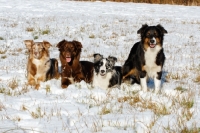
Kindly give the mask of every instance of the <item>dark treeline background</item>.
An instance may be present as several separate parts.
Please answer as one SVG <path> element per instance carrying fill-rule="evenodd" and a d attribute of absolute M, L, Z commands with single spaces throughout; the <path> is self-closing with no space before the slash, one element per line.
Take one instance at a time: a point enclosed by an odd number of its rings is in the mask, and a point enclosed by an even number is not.
<path fill-rule="evenodd" d="M 129 2 L 140 3 L 144 3 L 159 4 L 168 4 L 179 5 L 194 6 L 199 6 L 200 4 L 200 0 L 99 0 L 104 2 L 106 1 L 121 2 Z M 97 1 L 95 0 L 74 0 L 77 1 Z"/>

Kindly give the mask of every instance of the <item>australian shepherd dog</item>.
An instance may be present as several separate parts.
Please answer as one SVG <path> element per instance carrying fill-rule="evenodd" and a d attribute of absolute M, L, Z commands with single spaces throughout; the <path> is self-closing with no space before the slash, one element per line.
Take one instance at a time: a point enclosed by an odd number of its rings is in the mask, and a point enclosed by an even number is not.
<path fill-rule="evenodd" d="M 115 62 L 117 61 L 117 58 L 112 56 L 107 57 L 109 58 L 104 58 L 103 55 L 99 54 L 94 54 L 94 73 L 92 85 L 103 89 L 107 89 L 116 85 L 119 85 L 116 87 L 119 87 L 121 83 L 122 79 L 122 77 L 121 66 L 115 66 Z"/>
<path fill-rule="evenodd" d="M 60 76 L 59 72 L 58 71 L 58 63 L 57 59 L 53 58 L 50 58 L 49 51 L 49 49 L 51 45 L 50 43 L 46 41 L 40 42 L 35 42 L 32 40 L 25 40 L 24 42 L 29 52 L 29 54 L 27 66 L 27 72 L 28 84 L 36 87 L 35 88 L 35 89 L 39 89 L 40 85 L 40 82 L 43 82 L 51 79 L 54 78 L 58 79 Z"/>
<path fill-rule="evenodd" d="M 57 45 L 58 48 L 60 52 L 59 58 L 60 57 L 62 73 L 61 71 L 61 86 L 62 88 L 66 88 L 71 84 L 75 82 L 79 82 L 82 80 L 83 80 L 88 83 L 90 83 L 92 82 L 93 72 L 93 63 L 88 61 L 80 61 L 80 57 L 82 48 L 82 46 L 81 42 L 73 40 L 74 41 L 61 40 Z"/>
<path fill-rule="evenodd" d="M 154 79 L 155 93 L 156 93 L 160 92 L 162 69 L 164 64 L 165 58 L 163 47 L 164 34 L 168 32 L 164 29 L 164 27 L 159 24 L 156 26 L 149 26 L 145 24 L 136 32 L 141 35 L 141 41 L 134 44 L 134 45 L 131 50 L 127 60 L 126 60 L 124 65 L 123 66 L 123 80 L 132 79 L 138 83 L 140 83 L 141 87 L 143 91 L 147 91 L 147 77 L 153 78 Z"/>

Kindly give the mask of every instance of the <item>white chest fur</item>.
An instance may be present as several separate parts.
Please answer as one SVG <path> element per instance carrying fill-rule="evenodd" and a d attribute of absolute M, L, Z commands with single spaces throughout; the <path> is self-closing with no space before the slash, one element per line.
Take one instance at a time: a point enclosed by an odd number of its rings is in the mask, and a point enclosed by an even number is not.
<path fill-rule="evenodd" d="M 153 77 L 157 76 L 157 72 L 160 72 L 161 70 L 161 66 L 158 66 L 156 63 L 156 58 L 158 53 L 161 49 L 162 48 L 158 45 L 154 48 L 149 48 L 151 47 L 147 48 L 147 50 L 145 52 L 145 57 L 144 55 L 145 60 L 145 64 L 144 68 L 146 71 L 148 76 L 152 78 L 155 78 Z"/>
<path fill-rule="evenodd" d="M 48 57 L 44 58 L 39 60 L 34 58 L 32 61 L 34 65 L 35 63 L 36 69 L 36 73 L 35 77 L 37 78 L 45 74 L 46 74 L 50 67 L 51 62 L 49 60 L 51 59 Z"/>
<path fill-rule="evenodd" d="M 112 74 L 111 72 L 106 73 L 106 75 L 104 76 L 102 76 L 98 74 L 95 72 L 94 71 L 93 81 L 93 85 L 94 87 L 98 87 L 104 89 L 108 89 L 110 78 L 111 80 Z"/>

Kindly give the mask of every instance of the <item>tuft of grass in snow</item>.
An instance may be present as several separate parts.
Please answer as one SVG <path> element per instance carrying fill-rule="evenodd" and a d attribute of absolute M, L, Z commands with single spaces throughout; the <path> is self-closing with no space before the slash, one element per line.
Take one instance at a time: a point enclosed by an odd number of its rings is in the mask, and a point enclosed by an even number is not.
<path fill-rule="evenodd" d="M 6 59 L 8 57 L 6 55 L 2 55 L 1 58 L 2 59 Z"/>
<path fill-rule="evenodd" d="M 153 102 L 152 100 L 146 100 L 140 97 L 138 93 L 134 94 L 134 96 L 126 96 L 118 99 L 118 102 L 128 102 L 130 105 L 138 108 L 139 107 L 143 110 L 144 110 L 148 109 L 153 111 L 156 115 L 160 116 L 161 115 L 166 115 L 170 114 L 169 110 L 167 108 L 164 104 L 160 103 Z"/>
<path fill-rule="evenodd" d="M 178 74 L 180 73 L 169 73 L 166 75 L 166 79 L 168 79 L 179 80 L 184 79 L 188 77 L 188 74 L 186 73 Z"/>
<path fill-rule="evenodd" d="M 42 30 L 41 33 L 43 35 L 51 33 L 50 32 L 50 30 L 48 29 L 44 29 L 46 30 Z"/>
<path fill-rule="evenodd" d="M 0 111 L 3 111 L 1 110 L 5 109 L 5 107 L 1 101 L 0 102 Z"/>
<path fill-rule="evenodd" d="M 5 87 L 1 87 L 0 89 L 0 93 L 11 96 L 12 94 L 10 90 L 11 89 L 6 89 Z"/>
<path fill-rule="evenodd" d="M 195 78 L 194 82 L 195 82 L 199 83 L 200 81 L 200 75 L 199 75 Z"/>
<path fill-rule="evenodd" d="M 194 103 L 194 100 L 189 98 L 189 99 L 185 97 L 186 98 L 183 98 L 180 104 L 184 107 L 188 109 L 193 107 Z"/>
<path fill-rule="evenodd" d="M 200 132 L 200 128 L 195 127 L 190 129 L 186 127 L 184 127 L 181 131 L 180 133 L 199 133 Z"/>
<path fill-rule="evenodd" d="M 111 110 L 107 108 L 105 107 L 107 106 L 104 106 L 99 113 L 101 115 L 103 115 L 111 113 Z"/>
<path fill-rule="evenodd" d="M 182 87 L 183 86 L 179 86 L 174 89 L 181 92 L 181 93 L 186 91 L 188 90 Z"/>
<path fill-rule="evenodd" d="M 50 85 L 46 85 L 45 91 L 46 89 L 46 94 L 50 92 L 51 92 Z"/>
<path fill-rule="evenodd" d="M 144 109 L 148 109 L 152 110 L 155 114 L 159 116 L 162 115 L 166 115 L 170 114 L 170 113 L 165 105 L 160 103 L 160 104 L 155 103 L 150 100 L 150 101 L 143 100 L 141 105 L 139 106 L 142 107 Z"/>
<path fill-rule="evenodd" d="M 34 30 L 34 28 L 32 27 L 27 27 L 26 30 L 28 32 L 33 32 Z"/>
<path fill-rule="evenodd" d="M 27 110 L 27 107 L 23 104 L 21 108 L 24 112 L 25 111 Z"/>
<path fill-rule="evenodd" d="M 35 112 L 31 112 L 31 116 L 36 119 L 39 118 L 43 117 L 42 116 L 41 109 L 40 107 L 37 107 Z"/>
<path fill-rule="evenodd" d="M 0 37 L 0 40 L 4 40 L 4 38 L 2 37 Z"/>
<path fill-rule="evenodd" d="M 6 48 L 0 48 L 0 54 L 5 54 L 6 53 L 8 49 Z"/>
<path fill-rule="evenodd" d="M 89 35 L 89 38 L 93 38 L 92 39 L 96 37 L 94 36 L 96 35 L 93 34 Z"/>
<path fill-rule="evenodd" d="M 16 89 L 19 85 L 18 86 L 18 82 L 17 78 L 13 78 L 8 82 L 8 86 L 13 90 Z"/>
<path fill-rule="evenodd" d="M 40 37 L 37 36 L 32 37 L 34 38 L 34 40 L 38 39 Z"/>

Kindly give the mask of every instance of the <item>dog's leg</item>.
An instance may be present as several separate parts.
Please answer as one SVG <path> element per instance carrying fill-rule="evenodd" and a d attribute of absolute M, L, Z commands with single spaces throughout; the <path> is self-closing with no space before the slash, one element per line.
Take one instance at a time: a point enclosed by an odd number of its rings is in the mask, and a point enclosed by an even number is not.
<path fill-rule="evenodd" d="M 160 91 L 161 81 L 162 72 L 157 72 L 157 77 L 154 77 L 154 78 L 155 91 L 154 91 L 157 95 Z"/>
<path fill-rule="evenodd" d="M 34 78 L 29 72 L 28 77 L 28 84 L 32 86 L 35 86 L 36 83 Z"/>
<path fill-rule="evenodd" d="M 141 87 L 144 92 L 147 92 L 147 75 L 146 71 L 141 71 L 140 74 L 140 83 Z"/>
<path fill-rule="evenodd" d="M 61 87 L 64 89 L 68 87 L 71 83 L 69 79 L 66 77 L 62 77 L 61 80 Z"/>
<path fill-rule="evenodd" d="M 37 78 L 37 83 L 36 81 L 35 89 L 38 90 L 40 86 L 40 82 L 44 82 L 46 79 L 46 75 L 44 75 L 42 76 Z"/>
<path fill-rule="evenodd" d="M 80 82 L 81 80 L 85 80 L 85 79 L 82 73 L 80 72 L 81 73 L 77 73 L 75 78 L 74 79 L 75 82 Z"/>
<path fill-rule="evenodd" d="M 55 79 L 59 79 L 60 75 L 58 68 L 58 62 L 55 58 L 56 62 L 55 60 Z"/>

